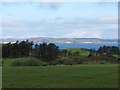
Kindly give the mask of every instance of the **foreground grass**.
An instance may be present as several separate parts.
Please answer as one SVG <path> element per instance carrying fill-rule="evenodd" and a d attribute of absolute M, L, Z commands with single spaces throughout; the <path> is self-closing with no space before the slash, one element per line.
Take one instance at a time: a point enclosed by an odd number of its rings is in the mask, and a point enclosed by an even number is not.
<path fill-rule="evenodd" d="M 112 65 L 82 65 L 64 66 L 48 66 L 30 67 L 3 67 L 3 88 L 117 88 L 118 86 L 118 65 L 110 64 Z"/>
<path fill-rule="evenodd" d="M 0 90 L 2 90 L 2 67 L 0 65 Z"/>

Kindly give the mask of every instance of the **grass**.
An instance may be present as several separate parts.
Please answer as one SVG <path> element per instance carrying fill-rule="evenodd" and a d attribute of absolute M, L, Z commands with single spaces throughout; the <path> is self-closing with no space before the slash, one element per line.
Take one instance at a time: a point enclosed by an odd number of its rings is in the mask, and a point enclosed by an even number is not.
<path fill-rule="evenodd" d="M 14 61 L 24 61 L 28 60 L 33 59 L 35 58 L 26 57 L 22 58 L 6 59 L 3 59 L 4 63 L 4 65 L 2 69 L 2 82 L 3 88 L 118 88 L 118 65 L 116 64 L 98 64 L 90 65 L 92 64 L 84 65 L 66 65 L 48 66 L 17 66 L 19 67 L 11 66 L 11 63 Z M 73 52 L 79 51 L 84 56 L 89 54 L 88 50 L 80 49 L 70 48 L 72 49 L 67 49 Z M 118 57 L 115 55 L 114 55 L 114 56 Z"/>
<path fill-rule="evenodd" d="M 2 90 L 2 67 L 0 67 L 0 90 Z"/>
<path fill-rule="evenodd" d="M 110 65 L 82 65 L 64 66 L 66 65 L 58 66 L 46 66 L 28 67 L 15 67 L 7 66 L 9 67 L 4 66 L 3 69 L 3 88 L 117 88 L 118 86 L 118 65 L 116 64 L 112 64 Z"/>
<path fill-rule="evenodd" d="M 80 48 L 66 48 L 68 49 L 63 49 L 65 50 L 74 51 L 72 52 L 83 51 L 88 51 L 88 49 Z"/>
<path fill-rule="evenodd" d="M 120 55 L 111 55 L 117 58 L 120 58 Z"/>
<path fill-rule="evenodd" d="M 69 49 L 64 49 L 62 50 L 67 50 L 73 52 L 79 52 L 81 54 L 79 55 L 85 56 L 89 55 L 90 51 L 89 53 L 88 49 L 80 48 L 67 48 Z"/>
<path fill-rule="evenodd" d="M 6 58 L 8 59 L 3 59 L 4 63 L 4 66 L 11 66 L 12 62 L 15 61 L 26 61 L 31 59 L 35 59 L 34 58 L 28 57 L 25 57 L 21 58 L 12 58 L 10 59 Z"/>
<path fill-rule="evenodd" d="M 37 62 L 43 64 L 41 65 L 45 65 L 46 64 L 47 66 L 48 62 L 45 62 L 32 57 L 23 57 L 21 58 L 11 58 L 3 59 L 4 63 L 3 66 L 7 67 L 12 66 L 12 62 L 17 61 L 21 61 L 19 62 L 32 60 L 34 61 L 35 60 Z"/>

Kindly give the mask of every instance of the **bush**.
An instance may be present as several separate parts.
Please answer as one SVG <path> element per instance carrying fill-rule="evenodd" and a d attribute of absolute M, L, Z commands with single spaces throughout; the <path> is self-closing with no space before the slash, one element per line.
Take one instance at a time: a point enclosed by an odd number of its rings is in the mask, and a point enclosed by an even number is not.
<path fill-rule="evenodd" d="M 41 61 L 36 59 L 31 59 L 27 61 L 13 61 L 11 65 L 12 66 L 46 66 L 50 65 L 46 62 Z"/>
<path fill-rule="evenodd" d="M 103 55 L 99 56 L 94 56 L 89 58 L 89 60 L 92 64 L 92 62 L 95 64 L 99 64 L 112 63 L 117 63 L 118 62 L 117 58 L 116 58 L 112 56 Z"/>
<path fill-rule="evenodd" d="M 40 66 L 47 66 L 50 65 L 46 62 L 42 62 L 41 61 Z"/>
<path fill-rule="evenodd" d="M 40 62 L 36 60 L 30 60 L 25 62 L 25 66 L 39 66 L 40 64 Z"/>
<path fill-rule="evenodd" d="M 67 58 L 63 60 L 63 64 L 68 65 L 72 65 L 77 64 L 74 60 L 73 58 Z"/>
<path fill-rule="evenodd" d="M 52 61 L 48 64 L 51 65 L 59 65 L 64 63 L 62 61 L 57 59 L 57 60 Z"/>
<path fill-rule="evenodd" d="M 0 66 L 3 66 L 4 62 L 5 61 L 0 60 Z"/>
<path fill-rule="evenodd" d="M 78 64 L 84 64 L 87 60 L 88 62 L 88 58 L 84 56 L 82 56 L 74 58 L 74 61 Z"/>
<path fill-rule="evenodd" d="M 27 61 L 16 61 L 12 62 L 12 66 L 40 66 L 42 64 L 37 60 L 29 60 Z"/>
<path fill-rule="evenodd" d="M 24 66 L 23 63 L 23 61 L 14 61 L 14 63 L 13 61 L 11 65 L 14 66 Z"/>

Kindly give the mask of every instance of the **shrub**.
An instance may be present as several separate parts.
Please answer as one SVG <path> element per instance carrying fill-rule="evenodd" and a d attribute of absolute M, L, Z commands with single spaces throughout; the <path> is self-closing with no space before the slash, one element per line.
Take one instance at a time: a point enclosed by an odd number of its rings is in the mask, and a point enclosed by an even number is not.
<path fill-rule="evenodd" d="M 43 62 L 43 60 L 40 64 L 40 66 L 48 66 L 50 64 L 47 62 Z"/>
<path fill-rule="evenodd" d="M 27 61 L 13 61 L 11 65 L 14 66 L 48 66 L 49 65 L 48 62 L 44 62 L 40 60 L 36 59 L 31 59 Z"/>
<path fill-rule="evenodd" d="M 0 66 L 3 66 L 4 62 L 5 61 L 0 60 Z"/>
<path fill-rule="evenodd" d="M 113 57 L 114 56 L 101 55 L 99 56 L 94 56 L 89 58 L 89 61 L 94 62 L 94 64 L 99 64 L 112 63 L 117 63 L 118 62 L 117 58 Z"/>
<path fill-rule="evenodd" d="M 14 61 L 14 63 L 13 61 L 11 65 L 14 66 L 24 66 L 23 63 L 23 61 Z"/>
<path fill-rule="evenodd" d="M 26 61 L 16 61 L 12 62 L 12 66 L 40 66 L 42 64 L 37 60 L 31 60 L 33 59 Z"/>
<path fill-rule="evenodd" d="M 88 60 L 87 57 L 83 56 L 79 56 L 81 57 L 76 57 L 74 58 L 74 62 L 76 62 L 78 64 L 83 64 Z"/>
<path fill-rule="evenodd" d="M 53 61 L 52 61 L 48 64 L 51 65 L 59 65 L 64 63 L 60 60 L 58 59 Z"/>
<path fill-rule="evenodd" d="M 63 64 L 68 65 L 72 65 L 77 64 L 74 60 L 73 58 L 67 58 L 63 60 Z"/>
<path fill-rule="evenodd" d="M 24 63 L 26 67 L 27 66 L 39 66 L 40 64 L 40 62 L 36 60 L 29 60 Z"/>

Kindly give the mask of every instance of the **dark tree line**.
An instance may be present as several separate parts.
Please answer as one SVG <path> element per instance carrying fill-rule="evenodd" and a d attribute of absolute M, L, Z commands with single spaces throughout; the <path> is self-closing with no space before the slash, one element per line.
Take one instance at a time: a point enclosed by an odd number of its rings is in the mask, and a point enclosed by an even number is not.
<path fill-rule="evenodd" d="M 118 47 L 116 46 L 102 46 L 104 47 L 100 47 L 98 50 L 98 52 L 101 56 L 101 54 L 119 54 L 120 51 Z"/>
<path fill-rule="evenodd" d="M 114 54 L 118 54 L 116 55 L 120 54 L 120 49 L 116 46 L 105 46 L 101 47 L 97 50 L 93 50 L 91 49 L 89 50 L 90 54 L 89 53 L 88 57 L 95 56 L 107 55 L 110 56 Z"/>
<path fill-rule="evenodd" d="M 104 47 L 100 47 L 98 50 L 92 49 L 88 49 L 89 53 L 88 57 L 95 56 L 107 55 L 110 56 L 114 54 L 116 55 L 120 54 L 120 49 L 116 46 L 102 46 Z M 76 51 L 77 52 L 73 52 L 66 50 L 62 50 L 61 53 L 62 56 L 66 57 L 71 56 L 71 57 L 75 57 L 81 54 L 80 52 Z"/>
<path fill-rule="evenodd" d="M 50 61 L 54 60 L 58 57 L 59 53 L 59 47 L 57 46 L 53 43 L 48 43 L 50 44 L 44 43 L 40 44 L 39 45 L 37 44 L 35 45 L 34 52 L 34 56 L 41 59 L 42 60 L 46 61 Z"/>
<path fill-rule="evenodd" d="M 45 61 L 50 61 L 54 60 L 58 57 L 59 53 L 59 47 L 57 46 L 53 43 L 46 44 L 48 43 L 36 44 L 34 49 L 33 46 L 34 45 L 33 42 L 29 42 L 28 40 L 24 41 L 20 41 L 22 42 L 17 41 L 14 43 L 9 42 L 8 44 L 3 44 L 2 47 L 2 57 L 5 58 L 12 58 L 23 57 L 27 57 L 29 56 L 38 58 Z"/>
<path fill-rule="evenodd" d="M 20 41 L 22 42 L 17 41 L 14 43 L 9 42 L 8 44 L 3 44 L 2 47 L 2 57 L 5 58 L 13 58 L 22 57 L 26 57 L 31 55 L 33 42 L 29 42 L 28 40 L 24 41 Z"/>

